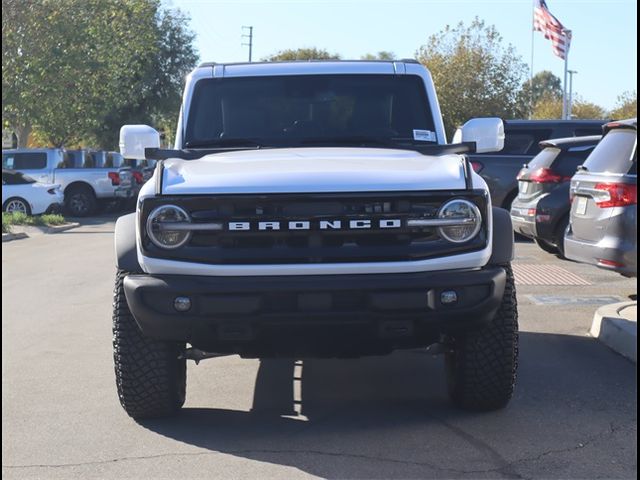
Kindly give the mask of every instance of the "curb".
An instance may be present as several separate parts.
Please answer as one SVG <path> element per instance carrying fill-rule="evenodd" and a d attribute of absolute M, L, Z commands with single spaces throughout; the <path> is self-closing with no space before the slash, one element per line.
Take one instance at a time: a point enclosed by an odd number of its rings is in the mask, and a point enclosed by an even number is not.
<path fill-rule="evenodd" d="M 27 238 L 29 238 L 27 234 L 23 232 L 19 233 L 3 233 L 2 236 L 2 243 L 20 239 Z"/>
<path fill-rule="evenodd" d="M 75 222 L 65 224 L 56 226 L 37 227 L 46 234 L 50 234 L 57 233 L 72 229 L 81 225 Z"/>
<path fill-rule="evenodd" d="M 637 321 L 636 312 L 637 302 L 623 302 L 601 306 L 595 313 L 590 332 L 592 336 L 600 341 L 616 352 L 624 356 L 635 363 L 637 363 Z"/>

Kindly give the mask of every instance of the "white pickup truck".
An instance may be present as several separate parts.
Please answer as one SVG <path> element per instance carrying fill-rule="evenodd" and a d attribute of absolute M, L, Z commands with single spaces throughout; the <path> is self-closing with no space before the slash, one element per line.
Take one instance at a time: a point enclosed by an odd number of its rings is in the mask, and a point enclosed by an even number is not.
<path fill-rule="evenodd" d="M 64 149 L 14 149 L 2 151 L 3 169 L 15 170 L 27 175 L 39 182 L 60 184 L 64 195 L 64 203 L 66 211 L 72 216 L 81 217 L 91 215 L 95 210 L 99 201 L 131 198 L 138 190 L 133 186 L 130 169 L 119 167 L 108 167 L 100 168 L 96 165 L 84 165 L 83 159 L 85 155 L 75 156 L 69 155 Z"/>
<path fill-rule="evenodd" d="M 225 354 L 238 354 L 244 357 L 350 357 L 385 354 L 400 348 L 428 348 L 431 353 L 444 353 L 450 397 L 460 407 L 485 411 L 506 406 L 514 388 L 518 346 L 517 308 L 512 270 L 513 234 L 509 212 L 492 206 L 487 184 L 471 167 L 465 153 L 499 151 L 504 143 L 504 125 L 499 118 L 472 119 L 458 131 L 455 144 L 447 144 L 435 89 L 429 72 L 415 61 L 202 64 L 187 79 L 174 150 L 160 150 L 158 133 L 149 126 L 133 125 L 121 128 L 120 147 L 124 157 L 159 159 L 153 178 L 139 192 L 136 212 L 118 219 L 115 235 L 117 272 L 113 316 L 114 361 L 119 398 L 128 415 L 137 418 L 171 415 L 184 404 L 186 383 L 186 359 L 200 360 Z"/>

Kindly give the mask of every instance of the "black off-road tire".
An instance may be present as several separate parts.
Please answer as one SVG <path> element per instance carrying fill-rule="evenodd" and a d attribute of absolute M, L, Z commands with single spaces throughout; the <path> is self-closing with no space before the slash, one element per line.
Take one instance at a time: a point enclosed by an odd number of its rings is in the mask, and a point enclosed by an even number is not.
<path fill-rule="evenodd" d="M 507 280 L 501 305 L 490 324 L 481 330 L 455 336 L 452 340 L 452 350 L 444 356 L 450 397 L 456 405 L 467 410 L 480 411 L 496 410 L 505 407 L 511 399 L 515 385 L 518 355 L 518 323 L 517 304 L 513 273 L 510 264 L 504 267 L 507 273 Z"/>
<path fill-rule="evenodd" d="M 97 207 L 97 199 L 92 189 L 87 186 L 73 186 L 67 191 L 65 191 L 64 198 L 65 209 L 68 215 L 75 217 L 86 217 L 96 213 Z"/>
<path fill-rule="evenodd" d="M 123 281 L 127 273 L 119 270 L 116 277 L 113 309 L 113 352 L 117 389 L 120 402 L 128 415 L 136 419 L 163 417 L 175 414 L 184 405 L 186 389 L 186 360 L 179 357 L 184 353 L 185 343 L 154 340 L 143 335 L 129 309 L 123 289 Z"/>

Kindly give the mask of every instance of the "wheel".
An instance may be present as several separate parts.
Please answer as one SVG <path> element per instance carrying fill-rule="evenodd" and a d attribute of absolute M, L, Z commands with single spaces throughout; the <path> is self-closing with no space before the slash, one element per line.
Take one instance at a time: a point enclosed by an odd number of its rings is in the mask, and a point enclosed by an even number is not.
<path fill-rule="evenodd" d="M 518 323 L 517 304 L 513 273 L 510 265 L 506 265 L 507 279 L 501 304 L 490 324 L 481 330 L 455 336 L 451 343 L 451 349 L 445 356 L 445 363 L 449 396 L 456 405 L 468 410 L 481 411 L 493 410 L 505 407 L 512 396 L 516 377 L 518 353 Z"/>
<path fill-rule="evenodd" d="M 559 252 L 559 248 L 547 241 L 539 238 L 534 238 L 535 242 L 540 248 L 546 252 L 553 254 L 558 254 Z"/>
<path fill-rule="evenodd" d="M 3 205 L 3 211 L 8 213 L 12 213 L 16 212 L 23 213 L 26 215 L 31 215 L 31 209 L 29 204 L 25 199 L 14 197 L 7 200 Z"/>
<path fill-rule="evenodd" d="M 555 232 L 555 240 L 557 247 L 557 253 L 561 258 L 565 259 L 564 242 L 565 233 L 569 227 L 569 216 L 567 216 L 562 218 L 559 222 Z"/>
<path fill-rule="evenodd" d="M 93 191 L 88 187 L 74 187 L 66 193 L 64 200 L 66 209 L 69 214 L 74 217 L 85 217 L 91 215 L 96 211 L 97 201 Z"/>
<path fill-rule="evenodd" d="M 127 414 L 136 419 L 163 417 L 175 414 L 184 405 L 186 388 L 186 360 L 180 357 L 184 353 L 185 343 L 154 340 L 143 335 L 129 309 L 123 289 L 123 281 L 127 273 L 119 270 L 116 277 L 113 308 L 113 352 L 117 390 L 120 402 Z"/>

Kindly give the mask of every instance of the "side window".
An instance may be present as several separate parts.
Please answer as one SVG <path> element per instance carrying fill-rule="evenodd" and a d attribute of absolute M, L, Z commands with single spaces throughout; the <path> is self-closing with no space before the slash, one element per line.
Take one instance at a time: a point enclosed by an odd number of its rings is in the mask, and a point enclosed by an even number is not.
<path fill-rule="evenodd" d="M 2 164 L 3 168 L 10 169 L 14 169 L 15 158 L 13 154 L 3 154 L 3 162 Z"/>
<path fill-rule="evenodd" d="M 602 128 L 579 128 L 574 131 L 574 136 L 578 137 L 585 136 L 598 136 L 602 135 Z"/>
<path fill-rule="evenodd" d="M 96 166 L 97 160 L 96 162 L 97 153 L 93 152 L 88 152 L 85 157 L 84 163 L 83 163 L 82 167 L 85 168 L 95 168 Z"/>
<path fill-rule="evenodd" d="M 504 148 L 500 153 L 507 155 L 523 155 L 527 153 L 535 141 L 534 136 L 528 133 L 512 133 L 506 132 Z"/>
<path fill-rule="evenodd" d="M 5 161 L 5 156 L 3 153 L 3 168 L 6 168 L 18 170 L 34 170 L 45 169 L 47 164 L 47 154 L 42 152 L 35 153 L 27 152 L 22 153 L 8 154 Z"/>

